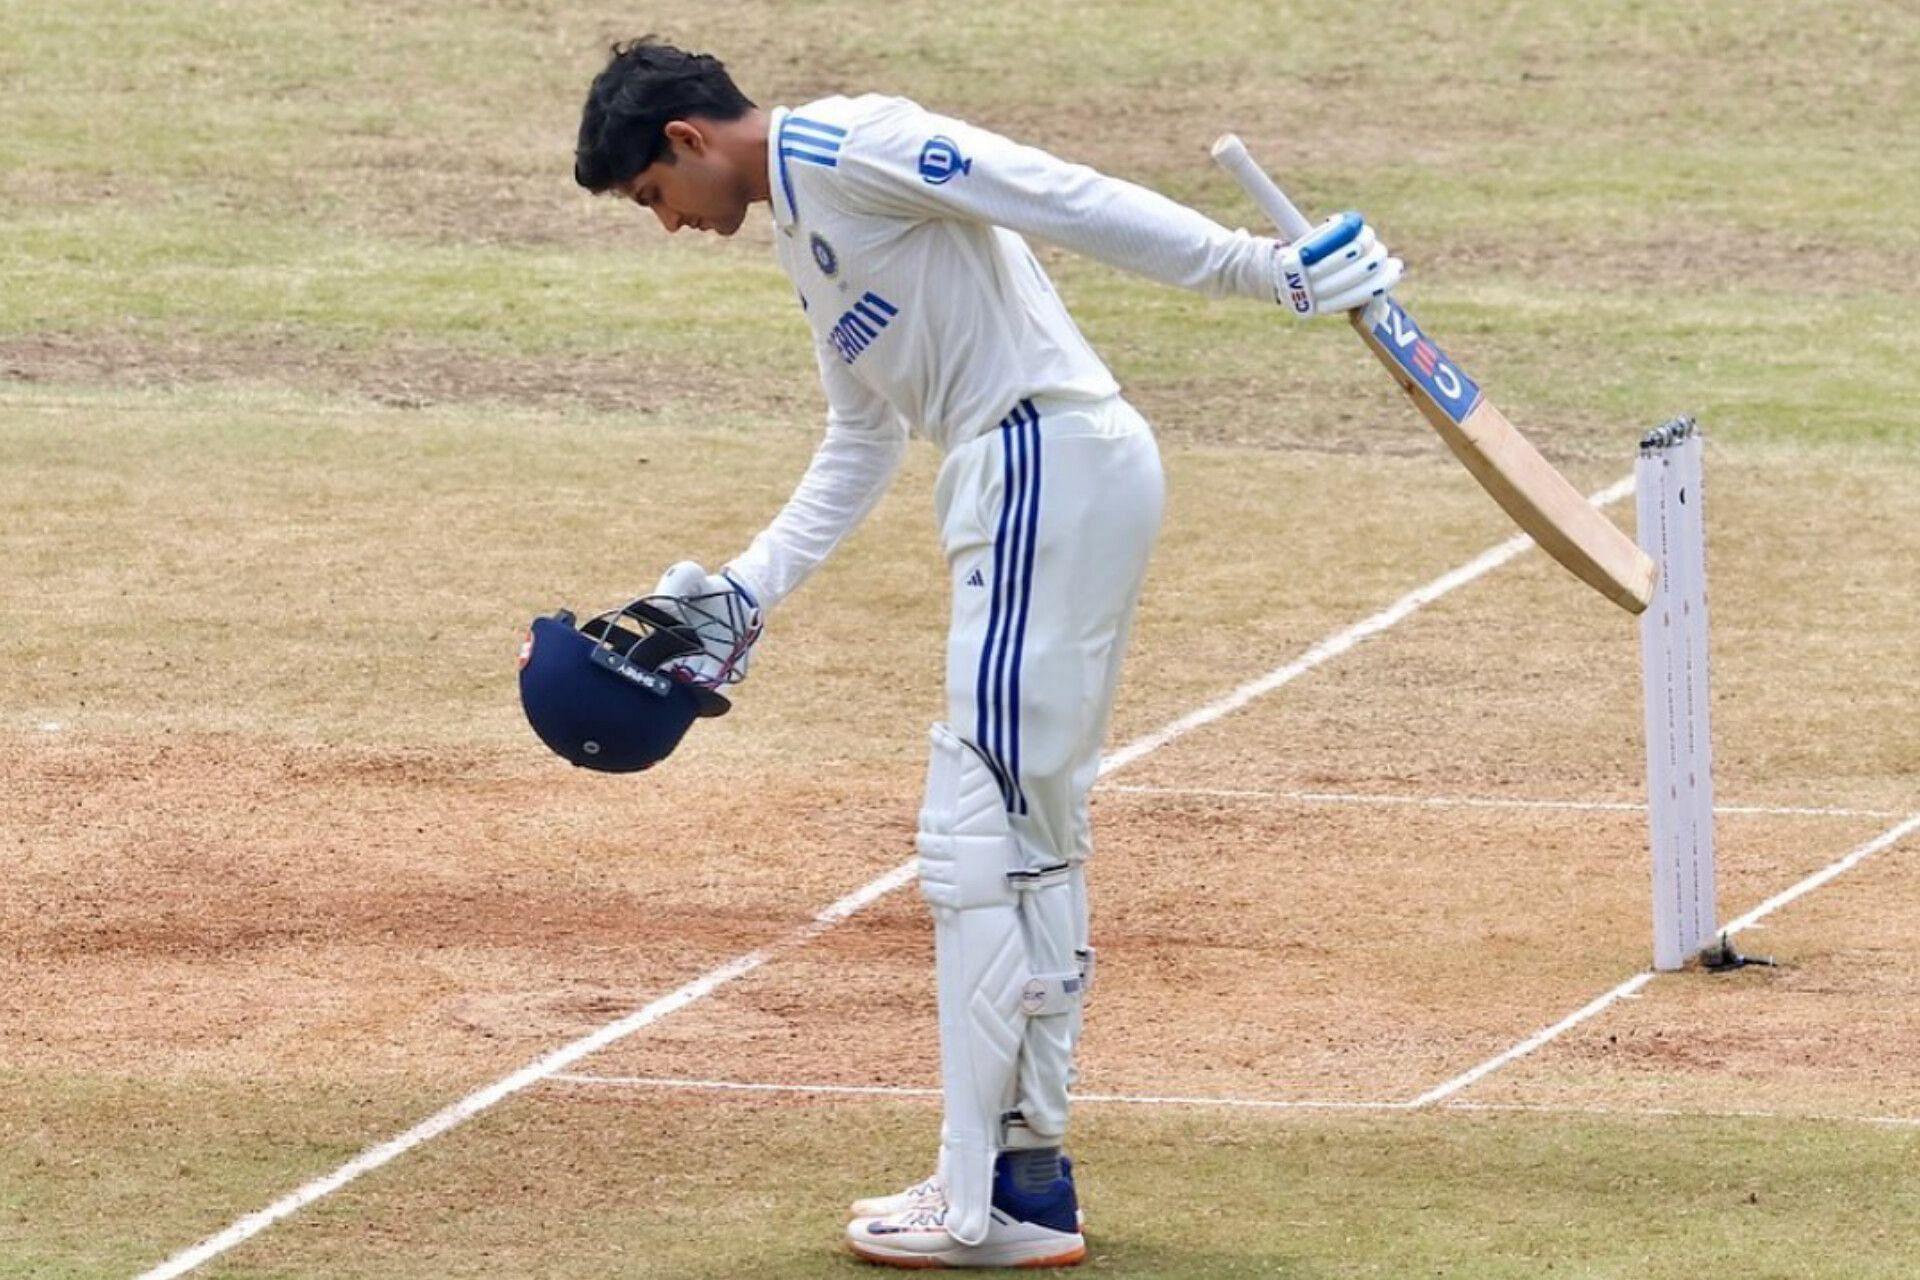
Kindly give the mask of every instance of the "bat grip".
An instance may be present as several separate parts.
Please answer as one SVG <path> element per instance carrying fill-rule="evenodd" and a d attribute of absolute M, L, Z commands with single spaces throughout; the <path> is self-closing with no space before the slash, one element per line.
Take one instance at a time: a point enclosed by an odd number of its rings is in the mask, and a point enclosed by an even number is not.
<path fill-rule="evenodd" d="M 1255 202 L 1268 216 L 1290 244 L 1312 230 L 1309 221 L 1253 159 L 1237 135 L 1229 133 L 1221 136 L 1211 147 L 1212 158 L 1232 175 Z"/>

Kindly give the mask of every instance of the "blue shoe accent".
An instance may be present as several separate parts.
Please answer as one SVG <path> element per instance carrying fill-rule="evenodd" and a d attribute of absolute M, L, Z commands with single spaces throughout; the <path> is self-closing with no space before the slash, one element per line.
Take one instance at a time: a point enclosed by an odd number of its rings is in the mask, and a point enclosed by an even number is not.
<path fill-rule="evenodd" d="M 1034 1192 L 1021 1190 L 1010 1165 L 1007 1152 L 996 1157 L 992 1206 L 1009 1217 L 1066 1234 L 1078 1234 L 1079 1216 L 1071 1160 L 1063 1156 L 1060 1160 L 1060 1174 L 1044 1191 Z"/>

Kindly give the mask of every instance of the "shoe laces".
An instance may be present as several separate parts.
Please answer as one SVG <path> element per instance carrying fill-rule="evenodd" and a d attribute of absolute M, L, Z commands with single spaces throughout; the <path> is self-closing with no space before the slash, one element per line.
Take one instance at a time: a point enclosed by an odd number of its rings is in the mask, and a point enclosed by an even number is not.
<path fill-rule="evenodd" d="M 944 1229 L 945 1221 L 949 1207 L 943 1194 L 936 1199 L 930 1200 L 906 1211 L 894 1219 L 898 1226 L 913 1229 Z"/>

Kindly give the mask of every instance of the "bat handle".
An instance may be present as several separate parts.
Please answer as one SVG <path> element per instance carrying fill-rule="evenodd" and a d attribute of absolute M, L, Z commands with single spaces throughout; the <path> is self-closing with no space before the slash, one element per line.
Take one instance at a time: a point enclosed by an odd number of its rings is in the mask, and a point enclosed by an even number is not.
<path fill-rule="evenodd" d="M 1291 244 L 1312 230 L 1309 221 L 1253 159 L 1237 135 L 1228 132 L 1216 140 L 1211 149 L 1212 158 L 1232 175 L 1281 232 L 1284 239 Z"/>

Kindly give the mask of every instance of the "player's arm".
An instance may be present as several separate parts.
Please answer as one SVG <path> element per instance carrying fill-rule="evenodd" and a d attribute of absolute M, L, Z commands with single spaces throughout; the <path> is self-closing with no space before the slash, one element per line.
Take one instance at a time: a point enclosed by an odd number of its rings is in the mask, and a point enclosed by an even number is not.
<path fill-rule="evenodd" d="M 1333 221 L 1291 250 L 1273 240 L 1227 229 L 1199 212 L 1146 188 L 897 99 L 863 117 L 840 154 L 839 171 L 844 198 L 866 211 L 908 218 L 956 218 L 1001 226 L 1154 280 L 1216 296 L 1233 295 L 1280 302 L 1302 316 L 1347 309 L 1388 290 L 1402 269 L 1363 221 Z"/>
<path fill-rule="evenodd" d="M 816 354 L 829 403 L 826 434 L 794 492 L 777 516 L 724 571 L 752 594 L 761 610 L 769 610 L 799 585 L 856 528 L 877 503 L 897 473 L 906 445 L 906 427 L 887 403 L 848 373 L 836 354 L 816 344 Z"/>

